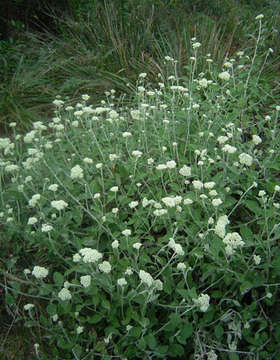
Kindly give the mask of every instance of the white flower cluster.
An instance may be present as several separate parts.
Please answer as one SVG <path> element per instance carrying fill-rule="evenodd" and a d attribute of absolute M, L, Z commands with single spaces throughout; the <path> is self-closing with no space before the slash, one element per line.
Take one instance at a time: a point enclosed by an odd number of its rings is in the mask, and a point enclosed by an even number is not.
<path fill-rule="evenodd" d="M 51 201 L 51 206 L 57 210 L 59 210 L 59 211 L 64 209 L 68 206 L 68 202 L 67 204 L 64 200 L 53 200 L 55 201 Z"/>
<path fill-rule="evenodd" d="M 91 282 L 91 276 L 89 275 L 84 275 L 86 276 L 82 276 L 80 277 L 80 281 L 82 285 L 82 286 L 86 288 L 90 286 Z"/>
<path fill-rule="evenodd" d="M 249 154 L 243 153 L 239 155 L 239 159 L 240 163 L 245 165 L 247 166 L 251 166 L 253 162 L 253 159 Z"/>
<path fill-rule="evenodd" d="M 43 278 L 47 277 L 48 273 L 49 273 L 48 269 L 47 269 L 43 267 L 38 266 L 34 266 L 32 273 L 32 275 L 36 277 L 38 279 L 45 279 Z"/>
<path fill-rule="evenodd" d="M 83 169 L 78 165 L 74 166 L 71 170 L 71 176 L 70 174 L 71 179 L 82 179 L 84 175 L 83 173 Z"/>
<path fill-rule="evenodd" d="M 218 77 L 222 80 L 227 81 L 230 79 L 230 73 L 228 71 L 224 71 L 224 72 L 219 73 Z"/>
<path fill-rule="evenodd" d="M 185 177 L 187 177 L 191 176 L 191 167 L 189 167 L 185 165 L 179 170 L 179 174 Z"/>
<path fill-rule="evenodd" d="M 74 254 L 73 259 L 74 262 L 78 262 L 81 260 L 85 263 L 94 263 L 100 260 L 103 256 L 102 254 L 95 249 L 87 248 L 83 248 L 79 250 L 79 253 Z"/>
<path fill-rule="evenodd" d="M 226 225 L 228 225 L 230 223 L 228 219 L 227 215 L 224 215 L 219 217 L 216 225 L 214 230 L 216 235 L 217 235 L 221 238 L 224 238 L 226 233 L 226 229 L 225 231 Z"/>
<path fill-rule="evenodd" d="M 139 273 L 139 277 L 141 280 L 141 282 L 145 284 L 149 287 L 150 287 L 154 286 L 156 290 L 161 290 L 163 289 L 163 285 L 161 281 L 159 279 L 155 280 L 153 278 L 149 273 L 143 270 L 140 270 Z"/>
<path fill-rule="evenodd" d="M 178 255 L 179 255 L 183 256 L 184 254 L 184 250 L 183 250 L 181 245 L 175 242 L 176 241 L 172 238 L 170 238 L 169 241 L 168 246 Z"/>
<path fill-rule="evenodd" d="M 154 280 L 151 275 L 147 272 L 143 270 L 141 270 L 140 269 L 139 276 L 141 280 L 141 282 L 142 282 L 149 286 L 150 288 L 152 285 Z"/>
<path fill-rule="evenodd" d="M 199 306 L 201 311 L 204 312 L 206 312 L 208 310 L 210 298 L 209 295 L 205 294 L 201 294 L 197 299 L 193 299 L 194 303 Z"/>
<path fill-rule="evenodd" d="M 100 271 L 107 274 L 111 272 L 111 266 L 109 262 L 107 261 L 103 261 L 98 267 Z"/>
<path fill-rule="evenodd" d="M 58 297 L 63 301 L 71 300 L 72 296 L 70 291 L 66 288 L 65 287 L 58 293 Z"/>
<path fill-rule="evenodd" d="M 160 164 L 156 166 L 156 170 L 174 169 L 177 165 L 175 161 L 174 160 L 170 160 L 169 162 L 168 160 L 166 164 Z"/>
<path fill-rule="evenodd" d="M 182 197 L 180 196 L 173 196 L 169 197 L 165 197 L 161 199 L 164 204 L 169 207 L 174 207 L 180 204 L 182 200 Z"/>
<path fill-rule="evenodd" d="M 36 206 L 41 197 L 41 195 L 39 194 L 34 194 L 31 199 L 30 199 L 28 203 L 29 203 L 29 206 L 34 207 Z"/>
<path fill-rule="evenodd" d="M 236 232 L 232 232 L 234 233 L 229 233 L 224 237 L 223 242 L 227 245 L 225 249 L 227 254 L 230 255 L 234 254 L 236 249 L 239 247 L 243 247 L 245 243 L 243 242 L 241 236 Z"/>

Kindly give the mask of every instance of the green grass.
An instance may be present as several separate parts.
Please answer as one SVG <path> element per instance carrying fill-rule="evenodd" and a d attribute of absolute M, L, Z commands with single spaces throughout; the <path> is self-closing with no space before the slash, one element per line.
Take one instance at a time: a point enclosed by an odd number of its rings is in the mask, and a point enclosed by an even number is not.
<path fill-rule="evenodd" d="M 51 117 L 50 103 L 57 93 L 74 101 L 83 93 L 88 93 L 93 97 L 96 104 L 100 101 L 105 91 L 113 87 L 119 93 L 131 95 L 131 89 L 126 87 L 126 83 L 134 84 L 140 71 L 147 72 L 150 82 L 157 83 L 157 74 L 164 68 L 164 57 L 167 53 L 178 60 L 177 71 L 179 76 L 185 75 L 191 54 L 190 39 L 195 36 L 203 45 L 200 59 L 197 65 L 200 72 L 208 71 L 203 57 L 210 53 L 215 62 L 220 68 L 226 57 L 230 57 L 238 48 L 245 48 L 250 55 L 255 44 L 251 37 L 254 21 L 254 14 L 245 7 L 231 7 L 231 18 L 224 16 L 216 17 L 210 12 L 190 13 L 188 8 L 156 6 L 146 3 L 129 8 L 126 12 L 109 0 L 104 7 L 94 2 L 95 7 L 87 11 L 87 16 L 57 18 L 57 36 L 46 32 L 42 34 L 27 34 L 21 37 L 19 41 L 10 44 L 2 41 L 3 51 L 1 55 L 1 91 L 0 110 L 2 131 L 7 131 L 9 122 L 16 121 L 22 130 L 27 130 L 33 121 Z M 279 56 L 279 44 L 277 40 L 277 28 L 279 32 L 279 18 L 276 8 L 265 9 L 267 16 L 265 35 L 267 45 L 275 50 L 274 62 L 265 67 L 261 77 L 264 82 L 272 84 L 279 72 L 277 60 Z M 222 11 L 228 12 L 229 2 Z"/>

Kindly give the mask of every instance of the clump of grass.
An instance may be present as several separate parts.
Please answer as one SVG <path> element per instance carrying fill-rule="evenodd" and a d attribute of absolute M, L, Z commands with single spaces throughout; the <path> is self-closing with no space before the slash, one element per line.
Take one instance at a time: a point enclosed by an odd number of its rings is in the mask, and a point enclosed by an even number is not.
<path fill-rule="evenodd" d="M 31 332 L 37 358 L 74 359 L 114 358 L 141 359 L 179 358 L 264 359 L 277 358 L 280 328 L 275 310 L 278 306 L 279 262 L 278 248 L 280 195 L 279 172 L 280 145 L 278 137 L 280 104 L 274 103 L 266 110 L 259 108 L 260 101 L 271 94 L 256 93 L 262 64 L 266 55 L 258 54 L 263 17 L 259 15 L 256 20 L 259 26 L 253 57 L 241 51 L 224 63 L 222 71 L 209 56 L 207 73 L 198 72 L 202 44 L 193 38 L 190 44 L 192 58 L 185 76 L 179 77 L 177 70 L 177 61 L 167 54 L 164 59 L 165 69 L 159 73 L 157 85 L 148 82 L 146 72 L 139 74 L 135 87 L 134 100 L 129 107 L 117 97 L 114 89 L 107 91 L 99 106 L 91 106 L 89 96 L 85 93 L 77 104 L 70 106 L 58 95 L 53 102 L 55 115 L 49 123 L 34 122 L 32 131 L 22 136 L 17 133 L 15 123 L 9 124 L 14 133 L 12 139 L 1 137 L 1 212 L 2 233 L 5 238 L 2 256 L 13 255 L 7 263 L 1 265 L 7 302 L 17 308 L 18 317 Z"/>

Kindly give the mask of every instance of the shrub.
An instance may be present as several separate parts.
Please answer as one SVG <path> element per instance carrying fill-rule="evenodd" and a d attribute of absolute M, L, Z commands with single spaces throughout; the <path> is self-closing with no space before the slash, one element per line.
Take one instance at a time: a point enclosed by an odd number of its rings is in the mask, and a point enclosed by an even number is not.
<path fill-rule="evenodd" d="M 98 107 L 89 106 L 89 96 L 85 94 L 75 106 L 66 106 L 64 100 L 58 96 L 53 102 L 55 115 L 50 123 L 34 122 L 32 131 L 22 136 L 16 133 L 15 122 L 10 125 L 14 131 L 14 137 L 1 139 L 1 215 L 4 255 L 13 254 L 2 271 L 8 283 L 5 287 L 7 305 L 15 308 L 26 327 L 31 331 L 37 356 L 43 359 L 109 359 L 113 357 L 123 359 L 181 358 L 234 359 L 271 359 L 277 357 L 280 330 L 277 312 L 280 257 L 279 252 L 279 166 L 280 146 L 278 137 L 280 105 L 273 103 L 266 110 L 258 106 L 269 94 L 270 89 L 264 92 L 258 82 L 261 69 L 257 60 L 271 55 L 271 51 L 258 55 L 263 20 L 261 16 L 257 18 L 259 28 L 254 54 L 251 58 L 241 51 L 223 64 L 223 71 L 219 71 L 210 57 L 206 60 L 209 71 L 197 74 L 196 65 L 200 55 L 201 44 L 193 37 L 191 45 L 193 53 L 183 78 L 177 76 L 177 62 L 170 56 L 165 57 L 166 71 L 159 74 L 158 86 L 150 86 L 146 73 L 140 73 L 136 85 L 135 101 L 125 108 L 113 89 L 105 93 L 105 98 Z"/>

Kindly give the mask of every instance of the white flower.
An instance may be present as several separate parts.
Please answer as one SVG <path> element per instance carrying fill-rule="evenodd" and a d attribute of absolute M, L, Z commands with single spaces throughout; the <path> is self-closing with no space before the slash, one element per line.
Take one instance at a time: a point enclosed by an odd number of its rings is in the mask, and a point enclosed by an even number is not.
<path fill-rule="evenodd" d="M 131 235 L 131 231 L 132 230 L 126 229 L 122 231 L 122 234 L 127 237 Z"/>
<path fill-rule="evenodd" d="M 200 47 L 201 45 L 202 44 L 198 42 L 194 42 L 192 45 L 193 49 L 196 49 Z"/>
<path fill-rule="evenodd" d="M 111 245 L 113 249 L 117 249 L 119 246 L 119 241 L 118 240 L 114 240 Z"/>
<path fill-rule="evenodd" d="M 216 196 L 218 194 L 216 190 L 211 190 L 210 192 L 209 190 L 209 195 L 212 197 Z"/>
<path fill-rule="evenodd" d="M 79 253 L 77 253 L 73 255 L 73 262 L 77 263 L 78 262 L 81 260 L 81 257 Z"/>
<path fill-rule="evenodd" d="M 208 182 L 204 183 L 204 187 L 207 189 L 212 189 L 216 184 L 216 183 L 212 181 L 213 182 Z"/>
<path fill-rule="evenodd" d="M 228 144 L 226 144 L 222 149 L 223 152 L 228 152 L 226 153 L 232 154 L 236 152 L 237 148 Z"/>
<path fill-rule="evenodd" d="M 33 308 L 35 307 L 35 305 L 30 303 L 25 305 L 24 306 L 24 310 L 28 311 Z"/>
<path fill-rule="evenodd" d="M 260 144 L 262 141 L 262 139 L 257 135 L 253 135 L 252 138 L 253 143 L 256 145 Z"/>
<path fill-rule="evenodd" d="M 154 163 L 154 159 L 151 158 L 147 159 L 147 161 L 148 165 L 152 165 Z"/>
<path fill-rule="evenodd" d="M 49 190 L 55 192 L 57 191 L 58 187 L 58 185 L 57 184 L 53 184 L 49 186 L 48 189 Z"/>
<path fill-rule="evenodd" d="M 214 199 L 212 201 L 212 205 L 216 207 L 222 204 L 224 202 L 219 198 Z"/>
<path fill-rule="evenodd" d="M 219 136 L 217 139 L 217 142 L 218 140 L 219 144 L 224 144 L 227 140 L 228 142 L 228 137 L 226 136 Z"/>
<path fill-rule="evenodd" d="M 181 203 L 182 199 L 182 197 L 180 196 L 173 196 L 171 197 L 166 197 L 161 199 L 164 204 L 169 207 L 174 207 L 179 204 Z"/>
<path fill-rule="evenodd" d="M 136 207 L 137 207 L 138 203 L 138 201 L 133 201 L 129 203 L 129 207 L 132 209 Z"/>
<path fill-rule="evenodd" d="M 139 120 L 140 118 L 140 111 L 138 110 L 132 110 L 130 111 L 131 117 L 135 120 Z"/>
<path fill-rule="evenodd" d="M 70 175 L 72 179 L 82 179 L 84 175 L 83 174 L 83 169 L 78 165 L 74 166 L 71 170 L 71 175 Z"/>
<path fill-rule="evenodd" d="M 185 264 L 180 262 L 180 263 L 177 264 L 177 270 L 182 271 L 184 271 L 186 269 L 186 265 Z"/>
<path fill-rule="evenodd" d="M 176 162 L 173 160 L 169 161 L 168 160 L 166 164 L 167 168 L 172 169 L 174 169 L 176 166 Z"/>
<path fill-rule="evenodd" d="M 159 170 L 163 170 L 167 169 L 167 165 L 163 164 L 160 164 L 156 166 L 156 169 Z"/>
<path fill-rule="evenodd" d="M 113 208 L 112 211 L 113 214 L 117 214 L 119 210 L 118 208 Z"/>
<path fill-rule="evenodd" d="M 80 326 L 78 326 L 76 330 L 76 332 L 78 335 L 82 333 L 84 329 L 84 327 Z"/>
<path fill-rule="evenodd" d="M 124 274 L 129 276 L 133 274 L 133 273 L 130 267 L 128 267 L 125 272 L 126 273 Z"/>
<path fill-rule="evenodd" d="M 32 143 L 36 134 L 37 134 L 37 131 L 35 130 L 33 130 L 31 131 L 25 135 L 24 139 L 23 139 L 25 143 Z"/>
<path fill-rule="evenodd" d="M 31 199 L 29 201 L 29 206 L 34 207 L 35 207 L 37 203 L 41 197 L 41 196 L 40 194 L 36 194 L 34 195 L 33 195 Z"/>
<path fill-rule="evenodd" d="M 137 250 L 139 250 L 142 245 L 141 243 L 135 243 L 132 245 L 133 247 L 134 248 Z"/>
<path fill-rule="evenodd" d="M 101 259 L 103 255 L 95 249 L 88 248 L 84 248 L 80 250 L 79 249 L 79 253 L 83 256 L 83 262 L 88 263 L 94 263 Z"/>
<path fill-rule="evenodd" d="M 69 290 L 65 288 L 63 288 L 58 294 L 58 296 L 62 301 L 71 300 L 72 296 Z"/>
<path fill-rule="evenodd" d="M 232 232 L 234 233 L 228 233 L 223 240 L 224 243 L 234 250 L 234 249 L 239 247 L 243 247 L 245 243 L 243 242 L 241 236 L 236 232 Z"/>
<path fill-rule="evenodd" d="M 221 79 L 227 81 L 230 79 L 230 75 L 229 72 L 225 71 L 223 72 L 222 72 L 217 76 Z"/>
<path fill-rule="evenodd" d="M 157 290 L 161 291 L 163 288 L 163 284 L 161 280 L 157 279 L 158 280 L 154 280 L 154 286 L 156 289 Z"/>
<path fill-rule="evenodd" d="M 258 196 L 262 197 L 265 196 L 266 192 L 264 190 L 260 190 L 262 191 L 259 191 Z"/>
<path fill-rule="evenodd" d="M 198 180 L 194 180 L 193 182 L 192 180 L 192 183 L 195 189 L 200 190 L 203 188 L 203 184 L 202 182 Z"/>
<path fill-rule="evenodd" d="M 28 223 L 27 224 L 29 225 L 33 225 L 38 222 L 38 219 L 35 217 L 31 217 L 28 219 Z"/>
<path fill-rule="evenodd" d="M 129 132 L 123 132 L 122 135 L 125 139 L 126 138 L 131 136 L 133 135 Z"/>
<path fill-rule="evenodd" d="M 19 166 L 14 164 L 10 164 L 12 165 L 8 165 L 5 167 L 5 171 L 8 172 L 14 172 L 19 171 Z"/>
<path fill-rule="evenodd" d="M 206 312 L 209 306 L 209 303 L 210 299 L 209 295 L 205 294 L 201 294 L 198 298 L 199 299 L 194 299 L 194 302 L 199 306 L 201 311 L 204 312 Z"/>
<path fill-rule="evenodd" d="M 51 202 L 51 206 L 56 209 L 60 211 L 61 210 L 65 209 L 68 205 L 68 202 L 67 204 L 64 200 L 60 200 L 54 201 L 56 200 L 52 201 Z"/>
<path fill-rule="evenodd" d="M 86 288 L 90 286 L 91 282 L 91 276 L 89 275 L 84 275 L 86 276 L 81 276 L 80 278 L 80 282 L 82 285 L 82 286 Z"/>
<path fill-rule="evenodd" d="M 48 269 L 47 269 L 43 267 L 38 266 L 34 266 L 32 273 L 32 275 L 33 275 L 38 279 L 45 279 L 43 278 L 47 277 L 48 273 L 49 273 Z"/>
<path fill-rule="evenodd" d="M 91 158 L 85 157 L 83 160 L 84 163 L 89 164 L 93 164 L 93 160 Z"/>
<path fill-rule="evenodd" d="M 93 197 L 95 199 L 96 199 L 100 198 L 101 194 L 99 193 L 95 193 Z"/>
<path fill-rule="evenodd" d="M 179 255 L 183 256 L 184 254 L 184 250 L 183 250 L 181 245 L 179 244 L 175 244 L 175 245 L 173 249 L 176 254 Z"/>
<path fill-rule="evenodd" d="M 98 265 L 100 271 L 101 271 L 107 274 L 110 273 L 112 268 L 111 267 L 110 263 L 107 261 L 103 261 L 102 263 Z"/>
<path fill-rule="evenodd" d="M 147 73 L 143 72 L 145 73 L 140 73 L 139 76 L 139 78 L 145 78 L 147 75 Z"/>
<path fill-rule="evenodd" d="M 24 269 L 24 271 L 23 271 L 25 275 L 28 275 L 32 272 L 28 269 Z"/>
<path fill-rule="evenodd" d="M 44 232 L 48 232 L 54 229 L 53 228 L 51 225 L 47 224 L 42 224 L 42 226 L 41 231 Z"/>
<path fill-rule="evenodd" d="M 203 78 L 198 81 L 199 85 L 203 88 L 206 88 L 208 86 L 208 82 L 206 78 Z"/>
<path fill-rule="evenodd" d="M 217 223 L 215 227 L 215 234 L 219 236 L 220 238 L 224 238 L 225 234 L 226 234 L 225 227 L 230 223 L 228 219 L 227 215 L 224 215 L 219 217 Z"/>
<path fill-rule="evenodd" d="M 150 287 L 151 287 L 154 281 L 151 275 L 143 270 L 140 270 L 139 275 L 139 276 L 141 280 L 141 282 L 145 283 L 146 284 Z"/>
<path fill-rule="evenodd" d="M 279 185 L 275 185 L 274 190 L 276 192 L 280 192 L 280 186 Z"/>
<path fill-rule="evenodd" d="M 218 358 L 218 357 L 214 351 L 212 349 L 211 351 L 207 353 L 207 360 L 217 360 Z"/>
<path fill-rule="evenodd" d="M 184 205 L 188 205 L 193 203 L 193 200 L 189 198 L 185 198 L 183 202 Z"/>
<path fill-rule="evenodd" d="M 240 163 L 245 165 L 250 166 L 252 165 L 253 159 L 249 154 L 243 153 L 239 155 L 239 159 Z"/>
<path fill-rule="evenodd" d="M 179 170 L 179 174 L 185 177 L 187 177 L 191 176 L 191 167 L 189 167 L 185 165 Z"/>
<path fill-rule="evenodd" d="M 256 265 L 259 265 L 261 261 L 261 257 L 258 255 L 253 255 L 254 261 Z"/>
<path fill-rule="evenodd" d="M 118 191 L 118 186 L 114 186 L 110 188 L 111 193 L 112 192 L 116 192 L 115 193 Z"/>
<path fill-rule="evenodd" d="M 155 216 L 161 216 L 165 214 L 167 214 L 168 211 L 165 209 L 156 209 L 158 210 L 154 210 L 153 213 Z"/>
<path fill-rule="evenodd" d="M 262 14 L 260 14 L 256 16 L 255 18 L 256 20 L 260 20 L 265 17 L 264 16 L 263 14 Z"/>
<path fill-rule="evenodd" d="M 117 284 L 122 287 L 123 286 L 127 285 L 127 282 L 125 278 L 120 278 L 117 280 Z"/>
<path fill-rule="evenodd" d="M 103 167 L 103 164 L 102 163 L 98 163 L 94 166 L 98 169 L 99 169 Z"/>
<path fill-rule="evenodd" d="M 133 152 L 132 150 L 132 155 L 136 157 L 137 158 L 141 157 L 143 153 L 141 151 L 135 150 Z"/>

